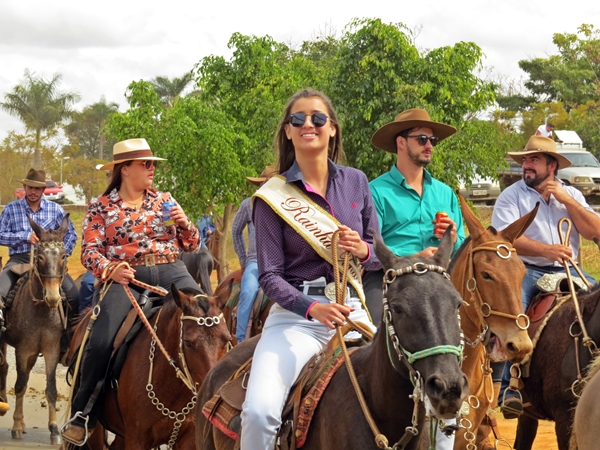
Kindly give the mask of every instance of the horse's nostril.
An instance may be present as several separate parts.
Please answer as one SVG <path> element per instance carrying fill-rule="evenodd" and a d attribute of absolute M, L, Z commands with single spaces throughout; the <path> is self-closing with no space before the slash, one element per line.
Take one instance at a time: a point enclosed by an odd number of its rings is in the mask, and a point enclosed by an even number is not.
<path fill-rule="evenodd" d="M 519 351 L 518 347 L 512 342 L 508 342 L 508 343 L 506 346 L 507 350 L 512 353 L 518 353 Z"/>
<path fill-rule="evenodd" d="M 431 398 L 437 398 L 442 396 L 447 389 L 447 384 L 443 379 L 436 376 L 430 376 L 426 382 L 425 389 L 427 395 Z"/>

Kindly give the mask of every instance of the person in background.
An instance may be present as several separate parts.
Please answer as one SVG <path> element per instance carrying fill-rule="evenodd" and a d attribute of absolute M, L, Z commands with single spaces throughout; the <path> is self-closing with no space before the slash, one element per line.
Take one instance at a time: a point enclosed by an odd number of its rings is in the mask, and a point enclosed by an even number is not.
<path fill-rule="evenodd" d="M 546 123 L 548 124 L 544 124 L 540 125 L 536 131 L 535 136 L 540 136 L 544 137 L 553 138 L 553 131 L 555 127 L 552 123 Z"/>
<path fill-rule="evenodd" d="M 397 115 L 394 121 L 383 126 L 375 132 L 371 140 L 375 147 L 397 155 L 397 161 L 390 171 L 371 181 L 370 187 L 381 227 L 381 235 L 385 244 L 399 257 L 415 254 L 430 257 L 434 254 L 445 231 L 449 225 L 453 225 L 452 234 L 455 252 L 460 246 L 465 238 L 462 216 L 456 196 L 450 187 L 432 177 L 426 168 L 432 160 L 435 146 L 442 140 L 451 136 L 456 132 L 455 128 L 447 124 L 431 121 L 428 112 L 422 109 L 410 109 Z M 383 270 L 375 272 L 366 271 L 363 279 L 368 307 L 375 324 L 379 324 L 382 314 L 382 290 Z M 436 225 L 436 215 L 439 211 L 447 214 L 442 217 L 440 223 Z"/>
<path fill-rule="evenodd" d="M 526 312 L 532 298 L 539 292 L 535 282 L 543 275 L 549 273 L 565 273 L 563 262 L 569 258 L 576 261 L 580 244 L 580 236 L 586 239 L 600 236 L 600 217 L 587 203 L 581 192 L 574 187 L 565 185 L 557 176 L 557 170 L 571 166 L 570 160 L 556 151 L 556 143 L 549 137 L 532 136 L 522 152 L 508 152 L 509 156 L 522 165 L 523 179 L 503 190 L 495 204 L 492 216 L 492 226 L 498 230 L 502 230 L 519 218 L 531 211 L 539 201 L 540 206 L 534 221 L 514 243 L 518 255 L 525 265 L 526 271 L 522 284 L 522 300 Z M 510 363 L 506 363 L 504 370 L 500 396 L 504 417 L 508 419 L 517 418 L 523 411 L 522 401 L 517 391 L 507 388 L 510 380 Z M 563 217 L 572 220 L 573 226 L 569 242 L 562 245 L 559 237 L 558 224 Z M 596 281 L 583 270 L 584 275 L 593 285 Z M 578 276 L 575 269 L 571 267 L 571 275 Z"/>
<path fill-rule="evenodd" d="M 238 343 L 242 342 L 245 338 L 248 324 L 253 303 L 259 289 L 258 276 L 258 266 L 256 253 L 255 234 L 255 229 L 252 220 L 252 213 L 251 198 L 246 198 L 241 204 L 233 221 L 232 230 L 234 249 L 238 257 L 242 273 L 238 306 L 237 315 L 236 338 Z M 275 173 L 275 167 L 271 166 L 266 166 L 258 178 L 254 177 L 247 177 L 247 180 L 252 184 L 260 187 L 265 182 Z M 244 235 L 244 229 L 248 229 L 248 249 L 246 250 Z"/>
<path fill-rule="evenodd" d="M 173 284 L 179 289 L 187 288 L 199 290 L 198 285 L 188 272 L 183 261 L 177 257 L 183 251 L 192 251 L 198 247 L 199 232 L 169 192 L 158 192 L 152 188 L 157 162 L 165 159 L 155 157 L 145 139 L 131 139 L 116 143 L 113 148 L 113 161 L 102 166 L 102 170 L 114 169 L 111 180 L 103 195 L 89 204 L 83 225 L 81 262 L 98 279 L 108 276 L 108 287 L 100 303 L 99 288 L 93 300 L 100 310 L 83 355 L 78 388 L 72 400 L 71 418 L 62 428 L 63 440 L 77 446 L 82 446 L 92 432 L 101 414 L 102 401 L 97 399 L 102 390 L 103 381 L 113 348 L 114 338 L 132 307 L 126 288 L 137 301 L 144 289 L 130 283 L 133 279 L 169 290 Z"/>
<path fill-rule="evenodd" d="M 31 247 L 38 244 L 39 238 L 34 232 L 28 220 L 28 216 L 42 228 L 55 230 L 59 228 L 66 214 L 62 206 L 43 198 L 43 194 L 46 187 L 46 174 L 44 170 L 36 170 L 31 168 L 24 179 L 20 180 L 25 191 L 25 196 L 21 199 L 11 202 L 5 206 L 0 216 L 0 245 L 8 247 L 9 259 L 0 274 L 0 320 L 3 325 L 2 311 L 6 297 L 19 277 L 11 271 L 11 266 L 18 264 L 29 264 Z M 64 276 L 62 287 L 68 302 L 68 317 L 72 317 L 78 313 L 78 291 L 69 273 Z M 72 254 L 77 238 L 76 232 L 72 223 L 69 218 L 69 227 L 64 237 L 65 251 L 68 257 Z M 61 352 L 65 353 L 68 348 L 68 337 L 64 334 L 61 340 Z M 7 403 L 0 399 L 0 413 L 6 412 L 9 408 Z"/>
<path fill-rule="evenodd" d="M 201 246 L 205 249 L 207 249 L 207 242 L 213 234 L 215 230 L 215 227 L 212 213 L 208 214 L 203 214 L 202 218 L 198 219 L 196 225 L 200 233 L 201 241 Z"/>
<path fill-rule="evenodd" d="M 241 450 L 274 449 L 277 430 L 281 424 L 281 413 L 291 387 L 305 364 L 315 354 L 324 348 L 335 333 L 335 327 L 344 323 L 346 317 L 363 322 L 374 329 L 361 302 L 363 296 L 358 263 L 374 271 L 382 266 L 374 254 L 372 231 L 379 227 L 365 174 L 357 169 L 338 165 L 343 153 L 340 125 L 330 101 L 322 92 L 306 89 L 295 94 L 287 103 L 275 139 L 279 174 L 272 177 L 255 193 L 253 208 L 260 285 L 269 299 L 275 302 L 266 321 L 259 341 L 255 350 L 242 415 Z M 330 241 L 318 238 L 301 224 L 318 222 L 319 229 L 329 233 L 339 230 L 339 249 L 351 253 L 352 261 L 345 305 L 338 304 L 325 296 L 326 284 L 334 282 L 334 271 Z"/>

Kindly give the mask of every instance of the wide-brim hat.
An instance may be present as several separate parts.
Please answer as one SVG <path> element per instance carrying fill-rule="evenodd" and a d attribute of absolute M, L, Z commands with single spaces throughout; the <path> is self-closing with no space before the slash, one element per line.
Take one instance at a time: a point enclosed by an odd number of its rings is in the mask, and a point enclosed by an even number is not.
<path fill-rule="evenodd" d="M 32 168 L 28 172 L 26 178 L 18 181 L 25 185 L 32 187 L 46 187 L 46 174 L 44 170 L 36 170 Z"/>
<path fill-rule="evenodd" d="M 540 153 L 549 154 L 557 160 L 558 164 L 558 169 L 563 169 L 572 165 L 571 161 L 563 155 L 557 152 L 555 141 L 549 137 L 537 136 L 531 136 L 525 147 L 524 151 L 518 152 L 508 152 L 507 154 L 518 163 L 522 164 L 524 156 L 536 153 Z"/>
<path fill-rule="evenodd" d="M 110 170 L 113 166 L 127 161 L 140 160 L 147 160 L 164 161 L 166 159 L 153 156 L 152 152 L 149 145 L 145 139 L 139 138 L 134 139 L 130 139 L 116 143 L 113 148 L 113 161 L 103 165 L 97 170 Z"/>
<path fill-rule="evenodd" d="M 274 175 L 276 174 L 276 167 L 272 166 L 265 166 L 259 177 L 246 177 L 249 182 L 254 185 L 259 186 L 270 178 Z"/>
<path fill-rule="evenodd" d="M 432 129 L 434 136 L 438 137 L 440 141 L 456 133 L 456 129 L 452 126 L 439 122 L 431 121 L 430 117 L 426 110 L 422 109 L 414 108 L 405 111 L 397 115 L 394 121 L 384 125 L 375 132 L 371 139 L 372 144 L 378 148 L 393 153 L 397 153 L 396 138 L 399 133 L 408 129 L 420 127 L 424 127 Z"/>

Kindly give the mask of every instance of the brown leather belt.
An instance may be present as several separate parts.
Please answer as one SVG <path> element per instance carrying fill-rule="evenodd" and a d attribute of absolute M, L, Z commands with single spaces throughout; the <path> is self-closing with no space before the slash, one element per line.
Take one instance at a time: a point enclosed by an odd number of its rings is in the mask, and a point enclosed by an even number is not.
<path fill-rule="evenodd" d="M 143 256 L 139 258 L 134 258 L 125 261 L 132 267 L 141 266 L 148 266 L 148 267 L 162 264 L 166 264 L 175 262 L 178 258 L 178 254 L 158 255 L 150 253 Z"/>

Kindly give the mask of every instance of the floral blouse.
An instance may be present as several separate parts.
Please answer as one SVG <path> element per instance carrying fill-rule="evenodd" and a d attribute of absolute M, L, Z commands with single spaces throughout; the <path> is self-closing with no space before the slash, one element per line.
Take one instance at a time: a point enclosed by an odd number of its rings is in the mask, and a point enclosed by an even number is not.
<path fill-rule="evenodd" d="M 189 231 L 175 225 L 164 226 L 161 207 L 164 202 L 175 202 L 171 194 L 148 189 L 139 210 L 127 207 L 115 188 L 107 195 L 99 197 L 97 201 L 90 203 L 83 224 L 81 263 L 92 272 L 98 279 L 109 262 L 117 262 L 142 257 L 147 254 L 166 256 L 172 254 L 178 254 L 182 251 L 192 251 L 197 248 L 199 241 L 199 233 L 196 227 L 192 225 Z"/>

